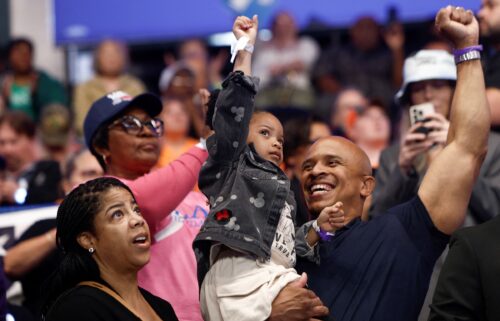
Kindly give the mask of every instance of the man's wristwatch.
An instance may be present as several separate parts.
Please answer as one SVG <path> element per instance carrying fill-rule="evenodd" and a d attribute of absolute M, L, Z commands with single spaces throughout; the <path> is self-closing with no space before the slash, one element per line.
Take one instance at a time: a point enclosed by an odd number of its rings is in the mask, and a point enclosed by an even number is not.
<path fill-rule="evenodd" d="M 332 239 L 335 234 L 333 231 L 333 233 L 324 231 L 318 226 L 317 220 L 314 220 L 312 224 L 312 227 L 316 232 L 319 236 L 322 241 L 328 241 Z"/>

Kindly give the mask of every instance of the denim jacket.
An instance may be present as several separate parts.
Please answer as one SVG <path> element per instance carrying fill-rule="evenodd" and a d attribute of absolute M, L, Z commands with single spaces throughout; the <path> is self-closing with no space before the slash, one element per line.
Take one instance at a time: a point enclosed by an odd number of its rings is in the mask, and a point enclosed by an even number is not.
<path fill-rule="evenodd" d="M 210 211 L 193 244 L 198 264 L 198 278 L 200 285 L 210 266 L 210 247 L 215 242 L 243 251 L 263 260 L 270 260 L 272 243 L 285 201 L 291 206 L 293 219 L 295 219 L 295 201 L 290 188 L 290 182 L 285 174 L 278 166 L 260 157 L 255 151 L 252 145 L 246 143 L 249 130 L 249 124 L 253 113 L 254 97 L 257 91 L 258 79 L 246 76 L 241 72 L 233 72 L 222 84 L 223 88 L 219 95 L 213 119 L 214 134 L 207 139 L 207 149 L 210 157 L 200 171 L 199 186 L 210 202 Z M 296 238 L 296 254 L 302 256 L 312 255 L 313 250 L 304 244 L 305 234 L 301 233 L 301 239 Z"/>

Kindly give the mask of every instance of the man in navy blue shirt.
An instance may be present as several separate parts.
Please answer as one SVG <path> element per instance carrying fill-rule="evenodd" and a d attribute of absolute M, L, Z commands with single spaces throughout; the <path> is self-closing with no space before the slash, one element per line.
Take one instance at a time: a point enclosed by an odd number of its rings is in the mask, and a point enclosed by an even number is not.
<path fill-rule="evenodd" d="M 322 211 L 339 210 L 333 205 L 337 202 L 342 202 L 346 225 L 332 237 L 318 231 L 322 238 L 319 242 L 320 263 L 301 261 L 297 268 L 308 273 L 310 287 L 330 310 L 331 316 L 338 321 L 409 321 L 416 320 L 425 296 L 434 263 L 444 249 L 450 234 L 460 227 L 465 217 L 472 187 L 486 152 L 490 121 L 489 109 L 486 100 L 483 76 L 478 48 L 478 24 L 470 10 L 448 6 L 436 15 L 436 27 L 457 49 L 455 56 L 458 76 L 452 104 L 450 127 L 446 146 L 431 164 L 418 191 L 418 196 L 408 202 L 390 209 L 388 213 L 368 222 L 362 222 L 360 218 L 365 200 L 373 192 L 374 184 L 369 159 L 354 143 L 339 137 L 330 137 L 319 140 L 310 148 L 303 164 L 302 184 L 309 209 L 316 216 Z M 300 232 L 312 235 L 309 230 L 318 227 L 312 224 Z"/>

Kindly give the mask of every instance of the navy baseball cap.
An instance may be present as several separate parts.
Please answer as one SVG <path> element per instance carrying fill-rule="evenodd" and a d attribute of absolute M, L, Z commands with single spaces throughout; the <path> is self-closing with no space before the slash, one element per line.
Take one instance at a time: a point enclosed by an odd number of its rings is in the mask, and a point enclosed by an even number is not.
<path fill-rule="evenodd" d="M 96 133 L 101 126 L 114 118 L 125 110 L 130 106 L 141 108 L 152 117 L 157 116 L 162 110 L 162 102 L 156 95 L 149 93 L 145 93 L 134 97 L 122 91 L 114 91 L 102 97 L 94 102 L 88 112 L 84 121 L 84 134 L 87 147 L 94 153 L 92 141 Z"/>

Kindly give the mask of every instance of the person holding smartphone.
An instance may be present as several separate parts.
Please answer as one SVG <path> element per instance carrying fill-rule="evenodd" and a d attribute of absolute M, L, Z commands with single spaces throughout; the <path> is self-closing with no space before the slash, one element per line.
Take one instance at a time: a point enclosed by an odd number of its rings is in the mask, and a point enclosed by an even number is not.
<path fill-rule="evenodd" d="M 456 67 L 453 56 L 445 51 L 439 50 L 422 50 L 406 59 L 403 72 L 404 82 L 395 98 L 403 108 L 403 115 L 401 121 L 401 138 L 399 142 L 394 143 L 382 153 L 376 177 L 376 186 L 370 211 L 370 216 L 375 217 L 387 209 L 408 200 L 416 194 L 422 178 L 429 166 L 445 145 L 448 134 L 450 110 L 456 79 Z M 500 163 L 496 160 L 500 154 L 500 135 L 491 133 L 489 139 L 489 145 L 488 154 L 482 167 L 472 194 L 466 226 L 484 222 L 500 212 L 500 175 L 496 169 L 500 169 Z"/>
<path fill-rule="evenodd" d="M 445 147 L 449 129 L 450 112 L 456 80 L 456 68 L 454 57 L 446 51 L 438 50 L 421 50 L 414 55 L 406 59 L 403 72 L 404 82 L 396 97 L 403 109 L 403 116 L 401 122 L 401 139 L 382 152 L 379 167 L 375 177 L 376 185 L 369 214 L 373 218 L 380 215 L 393 206 L 407 201 L 416 195 L 423 178 L 430 165 Z M 465 223 L 468 226 L 485 222 L 500 212 L 500 164 L 498 160 L 500 156 L 500 134 L 490 133 L 488 143 L 488 152 L 472 191 Z M 426 301 L 419 320 L 427 320 L 428 306 L 443 261 L 439 260 L 435 267 Z"/>

